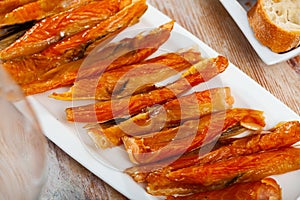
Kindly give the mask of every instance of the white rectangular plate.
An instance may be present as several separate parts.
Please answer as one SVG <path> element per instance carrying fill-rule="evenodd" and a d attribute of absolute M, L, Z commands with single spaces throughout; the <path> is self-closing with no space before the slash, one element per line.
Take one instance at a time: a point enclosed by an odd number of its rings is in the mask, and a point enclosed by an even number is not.
<path fill-rule="evenodd" d="M 256 1 L 257 0 L 220 0 L 220 1 L 224 7 L 226 9 L 247 39 L 263 62 L 267 64 L 268 65 L 272 65 L 280 62 L 285 61 L 296 56 L 296 55 L 300 54 L 300 49 L 299 47 L 285 53 L 275 53 L 273 52 L 268 48 L 260 43 L 256 38 L 249 24 L 247 16 L 247 9 L 250 9 L 249 5 L 253 6 Z"/>
<path fill-rule="evenodd" d="M 109 184 L 130 199 L 163 199 L 163 197 L 154 197 L 146 193 L 142 185 L 137 184 L 128 176 L 121 171 L 115 170 L 119 166 L 125 167 L 130 165 L 126 154 L 124 154 L 121 147 L 119 147 L 99 152 L 94 151 L 85 147 L 78 136 L 78 132 L 82 128 L 66 121 L 64 112 L 65 108 L 72 106 L 72 102 L 67 102 L 55 100 L 47 97 L 52 91 L 48 92 L 28 97 L 29 100 L 36 112 L 42 128 L 46 136 L 68 154 L 97 176 Z M 238 69 L 235 65 L 230 64 L 227 70 L 221 75 L 205 84 L 207 87 L 227 86 L 231 87 L 233 96 L 235 97 L 235 102 L 234 107 L 243 107 L 264 110 L 267 124 L 271 127 L 280 121 L 291 120 L 300 120 L 300 117 L 268 92 Z M 300 170 L 276 177 L 283 189 L 284 199 L 293 200 L 300 195 L 299 184 L 300 186 Z M 170 19 L 149 5 L 149 8 L 139 23 L 130 29 L 145 27 L 156 27 L 170 21 Z M 219 54 L 213 50 L 197 38 L 177 24 L 176 24 L 173 31 L 184 35 L 198 45 L 200 50 L 205 57 L 213 57 Z M 176 34 L 171 36 L 163 48 L 175 48 L 182 47 L 181 43 L 185 43 L 185 41 L 176 40 Z M 98 152 L 100 156 L 100 160 L 96 159 Z M 112 164 L 105 159 L 114 160 Z M 68 88 L 63 88 L 55 91 L 61 91 Z"/>

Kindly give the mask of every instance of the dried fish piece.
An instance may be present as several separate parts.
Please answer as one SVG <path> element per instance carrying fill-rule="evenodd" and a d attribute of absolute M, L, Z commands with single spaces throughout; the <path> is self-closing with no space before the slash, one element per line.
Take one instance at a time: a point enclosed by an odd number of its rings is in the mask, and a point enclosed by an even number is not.
<path fill-rule="evenodd" d="M 69 86 L 73 84 L 77 76 L 78 71 L 81 65 L 83 60 L 79 60 L 61 65 L 57 67 L 46 72 L 38 78 L 38 80 L 30 82 L 31 83 L 25 83 L 20 85 L 23 91 L 26 96 L 44 92 L 65 86 Z"/>
<path fill-rule="evenodd" d="M 202 156 L 197 164 L 202 164 L 214 162 L 221 160 L 229 159 L 229 158 L 242 155 L 247 155 L 258 152 L 262 151 L 266 151 L 279 148 L 286 147 L 290 146 L 300 141 L 300 122 L 296 121 L 289 121 L 270 131 L 261 131 L 260 135 L 259 133 L 241 138 L 236 139 L 231 143 L 227 145 L 222 146 L 218 149 L 207 154 Z"/>
<path fill-rule="evenodd" d="M 103 41 L 115 35 L 133 23 L 137 22 L 137 19 L 144 13 L 147 8 L 144 0 L 140 0 L 126 7 L 116 14 L 98 24 L 98 25 L 86 30 L 86 31 L 78 33 L 65 39 L 68 41 L 63 40 L 50 46 L 44 51 L 40 53 L 7 61 L 3 63 L 3 67 L 10 73 L 17 83 L 22 84 L 26 84 L 38 80 L 46 72 L 56 67 L 74 60 L 80 59 L 83 55 L 86 46 L 98 40 Z"/>
<path fill-rule="evenodd" d="M 207 192 L 199 193 L 183 196 L 169 196 L 165 199 L 167 200 L 223 200 L 259 200 L 263 199 L 274 200 L 281 200 L 282 198 L 281 189 L 275 179 L 269 178 L 265 178 L 261 180 L 253 182 L 237 184 L 228 187 L 220 190 L 216 190 Z"/>
<path fill-rule="evenodd" d="M 184 194 L 204 192 L 215 190 L 219 190 L 230 186 L 236 184 L 258 181 L 271 175 L 276 175 L 300 169 L 299 156 L 300 149 L 292 147 L 285 147 L 287 148 L 282 148 L 272 151 L 265 151 L 245 156 L 240 156 L 227 160 L 211 163 L 213 164 L 198 165 L 180 169 L 174 171 L 168 172 L 164 175 L 160 173 L 151 173 L 147 178 L 147 192 L 153 195 L 167 195 Z M 189 180 L 185 179 L 185 173 L 189 173 Z M 176 179 L 174 176 L 176 173 Z M 192 181 L 192 177 L 195 179 Z"/>
<path fill-rule="evenodd" d="M 86 126 L 89 134 L 95 141 L 98 147 L 103 148 L 111 147 L 113 146 L 122 144 L 121 138 L 126 135 L 131 136 L 143 135 L 144 134 L 156 132 L 164 129 L 176 126 L 190 119 L 197 119 L 209 113 L 224 110 L 232 107 L 233 102 L 233 98 L 230 93 L 230 89 L 228 88 L 217 88 L 193 93 L 189 95 L 183 96 L 168 102 L 161 106 L 152 108 L 147 112 L 139 114 L 117 124 L 109 127 L 104 127 L 100 124 L 92 125 L 90 124 Z"/>
<path fill-rule="evenodd" d="M 261 133 L 254 134 L 244 137 L 235 139 L 231 142 L 229 144 L 223 145 L 207 153 L 206 149 L 201 151 L 197 150 L 183 155 L 175 161 L 166 160 L 156 163 L 152 163 L 144 165 L 135 166 L 131 168 L 126 169 L 125 172 L 134 178 L 137 182 L 144 182 L 149 173 L 153 173 L 162 175 L 168 172 L 187 167 L 206 164 L 228 159 L 238 156 L 247 155 L 254 153 L 290 146 L 294 144 L 300 140 L 300 122 L 296 121 L 289 121 L 267 131 L 262 130 Z"/>
<path fill-rule="evenodd" d="M 20 24 L 31 21 L 37 21 L 42 19 L 67 10 L 75 8 L 81 5 L 83 5 L 91 1 L 92 0 L 40 0 L 32 2 L 31 2 L 22 6 L 20 6 L 5 14 L 0 20 L 0 27 L 3 26 L 11 25 L 16 24 Z"/>
<path fill-rule="evenodd" d="M 146 34 L 140 33 L 132 38 L 125 38 L 118 42 L 108 44 L 105 48 L 100 50 L 100 53 L 92 54 L 89 57 L 88 63 L 81 68 L 78 74 L 77 80 L 92 77 L 99 76 L 102 72 L 117 68 L 117 66 L 123 66 L 132 64 L 140 62 L 149 56 L 156 51 L 161 45 L 167 41 L 170 36 L 172 30 L 174 26 L 174 21 L 170 21 L 158 27 L 153 29 Z M 93 60 L 90 60 L 92 56 Z"/>
<path fill-rule="evenodd" d="M 37 1 L 35 0 L 4 0 L 0 1 L 0 15 L 9 12 L 14 9 L 18 7 L 26 4 L 32 2 Z"/>
<path fill-rule="evenodd" d="M 81 57 L 85 52 L 89 45 L 95 42 L 102 42 L 107 35 L 115 35 L 123 30 L 128 27 L 138 22 L 139 18 L 144 14 L 148 7 L 145 0 L 138 0 L 133 3 L 127 6 L 123 9 L 116 13 L 112 15 L 108 18 L 98 23 L 94 26 L 88 29 L 80 31 L 73 35 L 62 40 L 62 41 L 55 43 L 40 54 L 48 57 L 61 55 L 60 56 L 61 59 L 71 60 L 75 60 Z"/>
<path fill-rule="evenodd" d="M 108 44 L 108 45 L 101 49 L 96 54 L 91 55 L 92 58 L 98 58 L 95 60 L 91 60 L 89 56 L 88 61 L 84 58 L 61 65 L 52 69 L 38 77 L 39 81 L 34 81 L 28 84 L 21 84 L 22 88 L 26 95 L 35 94 L 59 87 L 70 85 L 83 79 L 89 79 L 98 76 L 105 71 L 108 71 L 119 68 L 123 66 L 130 65 L 141 62 L 156 51 L 169 37 L 175 21 L 172 21 L 150 31 L 148 34 L 144 35 L 139 34 L 132 38 L 126 38 L 118 42 Z M 199 59 L 196 52 L 192 53 L 188 52 L 183 56 L 193 63 Z M 60 94 L 61 98 L 66 99 L 71 98 L 71 91 L 64 94 L 65 95 Z M 57 97 L 56 93 L 52 93 L 51 97 Z"/>
<path fill-rule="evenodd" d="M 140 93 L 154 87 L 154 84 L 170 77 L 187 68 L 199 61 L 201 57 L 199 52 L 191 51 L 187 51 L 180 53 L 167 53 L 150 59 L 138 64 L 129 65 L 102 73 L 100 77 L 95 77 L 77 80 L 68 92 L 60 94 L 55 93 L 50 96 L 55 99 L 64 100 L 96 99 L 102 101 L 121 98 L 127 96 Z"/>
<path fill-rule="evenodd" d="M 11 45 L 0 52 L 0 58 L 4 60 L 9 60 L 14 58 L 21 57 L 29 55 L 40 52 L 48 47 L 52 44 L 60 40 L 65 37 L 73 35 L 81 31 L 85 30 L 94 26 L 103 20 L 107 19 L 115 14 L 119 11 L 119 4 L 118 0 L 110 0 L 108 1 L 93 1 L 85 5 L 81 5 L 80 7 L 64 12 L 60 13 L 57 15 L 51 16 L 37 23 L 28 31 L 24 35 Z"/>
<path fill-rule="evenodd" d="M 199 184 L 205 186 L 209 186 L 214 185 L 220 188 L 231 185 L 237 183 L 249 182 L 253 181 L 257 181 L 268 176 L 273 175 L 282 174 L 291 171 L 300 169 L 300 149 L 292 147 L 285 147 L 277 150 L 269 151 L 265 151 L 257 153 L 244 156 L 240 156 L 214 163 L 184 168 L 173 171 L 167 174 L 167 177 L 171 180 L 178 182 L 190 184 Z"/>
<path fill-rule="evenodd" d="M 228 64 L 228 60 L 222 56 L 217 56 L 219 57 L 205 59 L 197 63 L 193 67 L 198 67 L 199 71 L 195 71 L 192 73 L 188 73 L 186 77 L 182 77 L 176 81 L 164 87 L 161 87 L 145 93 L 134 95 L 129 98 L 123 98 L 118 100 L 114 100 L 101 102 L 96 102 L 95 104 L 91 104 L 83 106 L 73 107 L 66 109 L 66 117 L 68 121 L 85 122 L 97 122 L 102 123 L 114 119 L 118 118 L 122 118 L 139 113 L 144 109 L 155 104 L 161 104 L 171 100 L 188 90 L 192 87 L 209 79 L 217 75 L 222 72 L 227 68 Z"/>
<path fill-rule="evenodd" d="M 133 137 L 125 136 L 122 139 L 126 150 L 132 163 L 147 163 L 156 162 L 171 157 L 177 158 L 187 152 L 200 148 L 205 145 L 215 141 L 219 138 L 224 131 L 243 122 L 254 123 L 260 126 L 261 128 L 265 126 L 264 116 L 262 111 L 242 108 L 234 108 L 208 115 L 196 120 L 190 120 L 177 127 L 168 129 L 167 130 L 144 135 L 145 136 L 137 136 Z"/>

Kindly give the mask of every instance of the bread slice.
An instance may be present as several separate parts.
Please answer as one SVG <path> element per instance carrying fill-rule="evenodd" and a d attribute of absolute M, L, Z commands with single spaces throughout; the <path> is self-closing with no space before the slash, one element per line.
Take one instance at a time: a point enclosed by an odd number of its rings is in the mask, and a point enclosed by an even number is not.
<path fill-rule="evenodd" d="M 256 4 L 249 10 L 247 14 L 250 25 L 257 39 L 264 45 L 270 48 L 273 52 L 280 53 L 288 51 L 296 47 L 300 44 L 300 0 L 257 0 Z"/>

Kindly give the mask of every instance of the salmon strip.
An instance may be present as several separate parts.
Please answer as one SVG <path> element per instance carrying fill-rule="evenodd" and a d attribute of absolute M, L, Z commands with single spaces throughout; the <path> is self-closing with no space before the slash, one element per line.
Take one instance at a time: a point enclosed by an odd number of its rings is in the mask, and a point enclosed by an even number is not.
<path fill-rule="evenodd" d="M 39 93 L 43 92 L 60 87 L 73 85 L 78 77 L 78 73 L 83 65 L 84 59 L 79 60 L 75 61 L 61 65 L 55 68 L 50 70 L 41 76 L 38 81 L 34 81 L 30 83 L 26 84 L 22 84 L 21 86 L 25 94 L 26 95 L 30 95 Z M 129 59 L 127 63 L 133 62 L 132 63 L 141 61 L 139 59 L 142 59 L 153 52 L 145 49 L 140 51 L 136 53 L 140 55 L 138 60 L 137 58 L 129 60 L 131 59 L 127 56 L 132 56 L 130 55 L 126 54 L 123 59 L 126 63 L 125 57 Z M 66 92 L 65 94 L 59 94 L 59 98 L 57 93 L 54 93 L 49 96 L 50 97 L 61 100 L 67 100 L 72 98 L 70 93 Z M 120 62 L 118 63 L 112 63 L 110 64 L 117 68 L 122 67 L 122 63 Z M 137 56 L 137 55 L 133 55 L 133 56 Z"/>
<path fill-rule="evenodd" d="M 50 70 L 39 77 L 37 81 L 35 81 L 28 83 L 22 84 L 20 85 L 23 91 L 26 96 L 40 93 L 48 91 L 54 89 L 66 86 L 69 86 L 73 84 L 76 78 L 79 69 L 83 61 L 84 60 L 79 60 L 61 65 L 55 68 Z"/>
<path fill-rule="evenodd" d="M 0 20 L 0 26 L 4 26 L 16 24 L 21 24 L 26 22 L 36 20 L 34 21 L 40 20 L 46 17 L 48 17 L 61 12 L 78 7 L 78 6 L 86 4 L 92 0 L 39 0 L 37 1 L 31 2 L 22 6 L 20 6 L 16 8 L 10 12 L 6 13 Z"/>
<path fill-rule="evenodd" d="M 71 42 L 71 46 L 63 51 L 63 55 L 59 54 L 50 56 L 51 55 L 46 56 L 43 52 L 29 56 L 8 61 L 3 63 L 4 68 L 10 73 L 17 83 L 22 84 L 27 84 L 40 79 L 43 74 L 51 69 L 69 62 L 75 60 L 80 59 L 82 55 L 84 50 L 83 46 L 88 44 L 84 44 L 84 42 L 91 43 L 96 40 L 104 41 L 109 38 L 115 35 L 137 20 L 144 12 L 147 7 L 144 1 L 139 1 L 125 8 L 116 14 L 106 20 L 101 22 L 102 25 L 95 26 L 87 30 L 93 29 L 92 33 L 95 35 L 88 34 L 87 37 L 81 37 L 83 33 L 78 33 L 73 36 L 79 37 L 83 40 L 72 43 L 69 39 L 74 37 L 67 38 L 68 42 Z M 46 52 L 51 51 L 52 47 L 54 48 L 61 43 L 55 44 L 45 50 Z M 67 59 L 62 59 L 62 57 L 69 58 Z M 60 42 L 64 43 L 64 39 Z M 88 41 L 87 39 L 92 39 Z M 78 54 L 74 53 L 77 52 Z"/>
<path fill-rule="evenodd" d="M 69 91 L 61 94 L 53 93 L 51 97 L 61 100 L 95 99 L 104 101 L 105 100 L 118 99 L 135 93 L 139 93 L 153 87 L 155 83 L 159 82 L 189 67 L 200 60 L 200 52 L 187 51 L 189 52 L 177 53 L 168 53 L 148 60 L 139 64 L 129 65 L 116 69 L 105 72 L 99 77 L 82 79 L 76 81 Z M 187 54 L 187 59 L 185 58 L 185 54 Z M 190 58 L 192 60 L 186 60 Z"/>
<path fill-rule="evenodd" d="M 162 131 L 142 136 L 137 136 L 133 137 L 125 136 L 122 139 L 126 150 L 132 163 L 148 163 L 155 162 L 174 156 L 177 158 L 187 152 L 200 148 L 205 145 L 217 140 L 223 132 L 239 124 L 247 123 L 250 124 L 255 124 L 259 127 L 264 127 L 265 123 L 262 111 L 239 108 L 235 108 L 210 114 L 199 119 L 186 121 L 182 125 Z"/>
<path fill-rule="evenodd" d="M 245 156 L 241 156 L 226 160 L 209 164 L 193 166 L 172 171 L 163 176 L 161 174 L 151 173 L 147 178 L 147 187 L 146 185 L 147 192 L 153 195 L 165 195 L 184 194 L 204 192 L 222 189 L 237 184 L 258 181 L 272 175 L 277 175 L 300 169 L 300 156 L 299 158 L 300 149 L 292 147 L 285 147 L 277 150 L 267 151 L 252 154 Z"/>
<path fill-rule="evenodd" d="M 152 29 L 150 32 L 145 34 L 141 33 L 132 38 L 125 38 L 118 42 L 108 44 L 105 48 L 100 51 L 102 52 L 92 57 L 96 59 L 88 63 L 92 63 L 83 66 L 80 70 L 77 79 L 78 80 L 94 76 L 99 76 L 102 72 L 111 70 L 117 67 L 115 66 L 121 66 L 128 65 L 140 62 L 155 52 L 156 52 L 159 47 L 168 40 L 173 29 L 174 25 L 174 21 L 170 21 L 162 25 L 157 28 Z"/>
<path fill-rule="evenodd" d="M 243 138 L 239 138 L 235 140 L 231 143 L 227 145 L 222 146 L 219 148 L 207 154 L 200 157 L 198 161 L 194 162 L 198 165 L 202 164 L 215 162 L 221 160 L 225 160 L 234 157 L 242 155 L 248 155 L 254 153 L 290 146 L 300 141 L 300 122 L 296 121 L 290 121 L 283 124 L 274 130 L 272 131 L 264 131 L 260 134 L 256 134 L 248 136 Z"/>
<path fill-rule="evenodd" d="M 286 147 L 271 151 L 266 151 L 244 156 L 235 157 L 231 159 L 204 165 L 194 166 L 189 167 L 176 170 L 171 172 L 167 174 L 167 177 L 173 181 L 191 184 L 200 184 L 204 186 L 208 186 L 215 185 L 219 187 L 223 187 L 237 183 L 249 182 L 253 181 L 257 181 L 268 176 L 281 174 L 292 171 L 300 169 L 300 149 L 292 147 Z"/>
<path fill-rule="evenodd" d="M 50 47 L 46 49 L 42 53 L 42 55 L 49 57 L 61 55 L 61 59 L 74 60 L 83 55 L 87 47 L 93 43 L 97 41 L 104 41 L 103 38 L 108 35 L 113 34 L 119 33 L 126 28 L 131 25 L 137 23 L 139 19 L 144 13 L 147 9 L 147 6 L 145 0 L 139 0 L 126 7 L 100 23 L 97 24 L 93 27 L 86 30 L 83 30 L 59 42 L 54 44 Z"/>
<path fill-rule="evenodd" d="M 227 159 L 238 156 L 247 155 L 254 153 L 290 146 L 300 141 L 300 122 L 296 121 L 289 121 L 269 131 L 262 131 L 262 133 L 248 136 L 241 138 L 236 139 L 232 142 L 226 145 L 220 147 L 208 153 L 204 153 L 197 150 L 187 154 L 185 154 L 178 159 L 174 161 L 167 160 L 157 163 L 151 163 L 147 165 L 141 165 L 126 169 L 125 172 L 133 177 L 136 181 L 140 182 L 144 182 L 149 173 L 161 174 L 183 168 L 195 165 L 201 165 Z"/>
<path fill-rule="evenodd" d="M 188 90 L 192 87 L 209 79 L 221 73 L 227 68 L 228 64 L 228 60 L 222 56 L 217 56 L 219 57 L 206 59 L 192 66 L 193 69 L 198 67 L 199 71 L 196 70 L 190 73 L 187 73 L 185 77 L 182 77 L 176 81 L 164 87 L 158 88 L 146 93 L 139 94 L 126 98 L 115 100 L 100 102 L 83 106 L 67 108 L 66 111 L 66 117 L 68 121 L 85 122 L 97 122 L 102 123 L 111 120 L 115 118 L 123 118 L 140 112 L 144 109 L 155 104 L 161 104 L 171 100 Z"/>
<path fill-rule="evenodd" d="M 69 86 L 75 82 L 80 82 L 81 79 L 89 79 L 100 75 L 104 71 L 108 71 L 119 68 L 123 66 L 130 65 L 141 62 L 146 58 L 152 54 L 168 39 L 174 23 L 173 21 L 172 21 L 150 31 L 148 35 L 137 35 L 136 37 L 123 39 L 119 42 L 109 44 L 98 52 L 96 56 L 97 60 L 86 62 L 85 57 L 84 58 L 61 65 L 51 70 L 40 76 L 38 81 L 34 81 L 28 84 L 22 84 L 22 88 L 26 95 L 34 94 L 46 91 L 52 89 L 64 86 Z M 192 59 L 198 60 L 195 57 L 196 52 L 192 53 L 187 52 L 184 56 L 193 63 L 196 62 Z M 66 99 L 71 98 L 72 93 L 67 92 L 64 95 L 60 94 L 61 99 Z M 55 98 L 57 94 L 55 93 L 50 96 Z M 146 43 L 151 44 L 150 46 L 143 45 Z M 117 54 L 119 57 L 114 58 Z"/>
<path fill-rule="evenodd" d="M 237 184 L 231 186 L 220 190 L 216 190 L 207 192 L 199 193 L 183 196 L 168 196 L 165 200 L 264 200 L 262 199 L 269 200 L 282 200 L 282 194 L 281 189 L 275 179 L 269 178 L 265 178 L 261 180 L 253 182 Z"/>
<path fill-rule="evenodd" d="M 100 125 L 102 124 L 90 125 L 86 127 L 90 136 L 96 141 L 97 146 L 104 148 L 122 144 L 121 138 L 124 136 L 135 136 L 159 131 L 162 129 L 177 126 L 187 120 L 198 118 L 210 113 L 227 109 L 232 107 L 233 102 L 233 98 L 230 94 L 230 88 L 217 88 L 193 93 L 168 102 L 161 106 L 153 108 L 147 112 L 139 114 L 120 123 L 107 128 Z"/>
<path fill-rule="evenodd" d="M 32 2 L 37 1 L 35 0 L 1 0 L 0 3 L 0 14 L 4 14 L 9 12 L 14 9 L 18 7 L 26 4 Z"/>
<path fill-rule="evenodd" d="M 143 164 L 139 164 L 129 168 L 125 169 L 124 172 L 131 176 L 135 181 L 140 183 L 147 182 L 148 176 L 152 176 L 152 175 L 164 177 L 167 172 L 178 169 L 191 166 L 191 165 L 195 165 L 201 158 L 201 157 L 200 153 L 213 151 L 217 146 L 218 145 L 213 143 L 205 145 L 199 149 L 203 152 L 200 152 L 198 148 L 190 152 L 185 153 L 177 159 L 175 159 L 172 157 L 161 160 L 156 162 Z"/>
<path fill-rule="evenodd" d="M 107 1 L 94 1 L 87 4 L 66 12 L 63 12 L 57 15 L 49 17 L 37 23 L 28 31 L 24 35 L 11 45 L 5 49 L 0 52 L 0 58 L 4 60 L 9 60 L 17 57 L 21 57 L 32 54 L 37 53 L 45 49 L 50 46 L 50 44 L 54 43 L 65 37 L 69 36 L 94 26 L 100 22 L 106 19 L 115 14 L 119 11 L 119 5 L 120 5 L 118 0 L 111 0 Z"/>
<path fill-rule="evenodd" d="M 218 189 L 223 189 L 221 188 L 217 188 L 213 186 L 207 187 L 204 186 L 199 184 L 189 184 L 178 182 L 171 180 L 165 176 L 160 176 L 160 174 L 157 175 L 156 173 L 151 173 L 147 178 L 146 188 L 145 188 L 147 192 L 148 193 L 155 196 L 167 196 L 180 194 L 181 195 L 188 195 L 186 194 L 205 192 Z"/>

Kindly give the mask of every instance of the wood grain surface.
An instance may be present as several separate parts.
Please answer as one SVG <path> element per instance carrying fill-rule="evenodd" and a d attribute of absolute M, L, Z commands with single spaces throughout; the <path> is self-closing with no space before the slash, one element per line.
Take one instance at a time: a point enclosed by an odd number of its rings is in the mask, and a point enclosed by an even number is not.
<path fill-rule="evenodd" d="M 227 12 L 218 0 L 148 0 L 148 3 L 167 15 L 211 47 L 228 58 L 234 64 L 263 87 L 288 106 L 299 115 L 300 113 L 300 55 L 288 61 L 271 66 L 265 65 L 256 54 L 240 30 Z M 121 200 L 126 198 L 101 180 L 88 171 L 56 146 L 56 145 L 49 141 L 49 157 L 48 178 L 41 195 L 41 199 L 90 199 Z M 280 114 L 275 109 L 274 114 Z"/>

